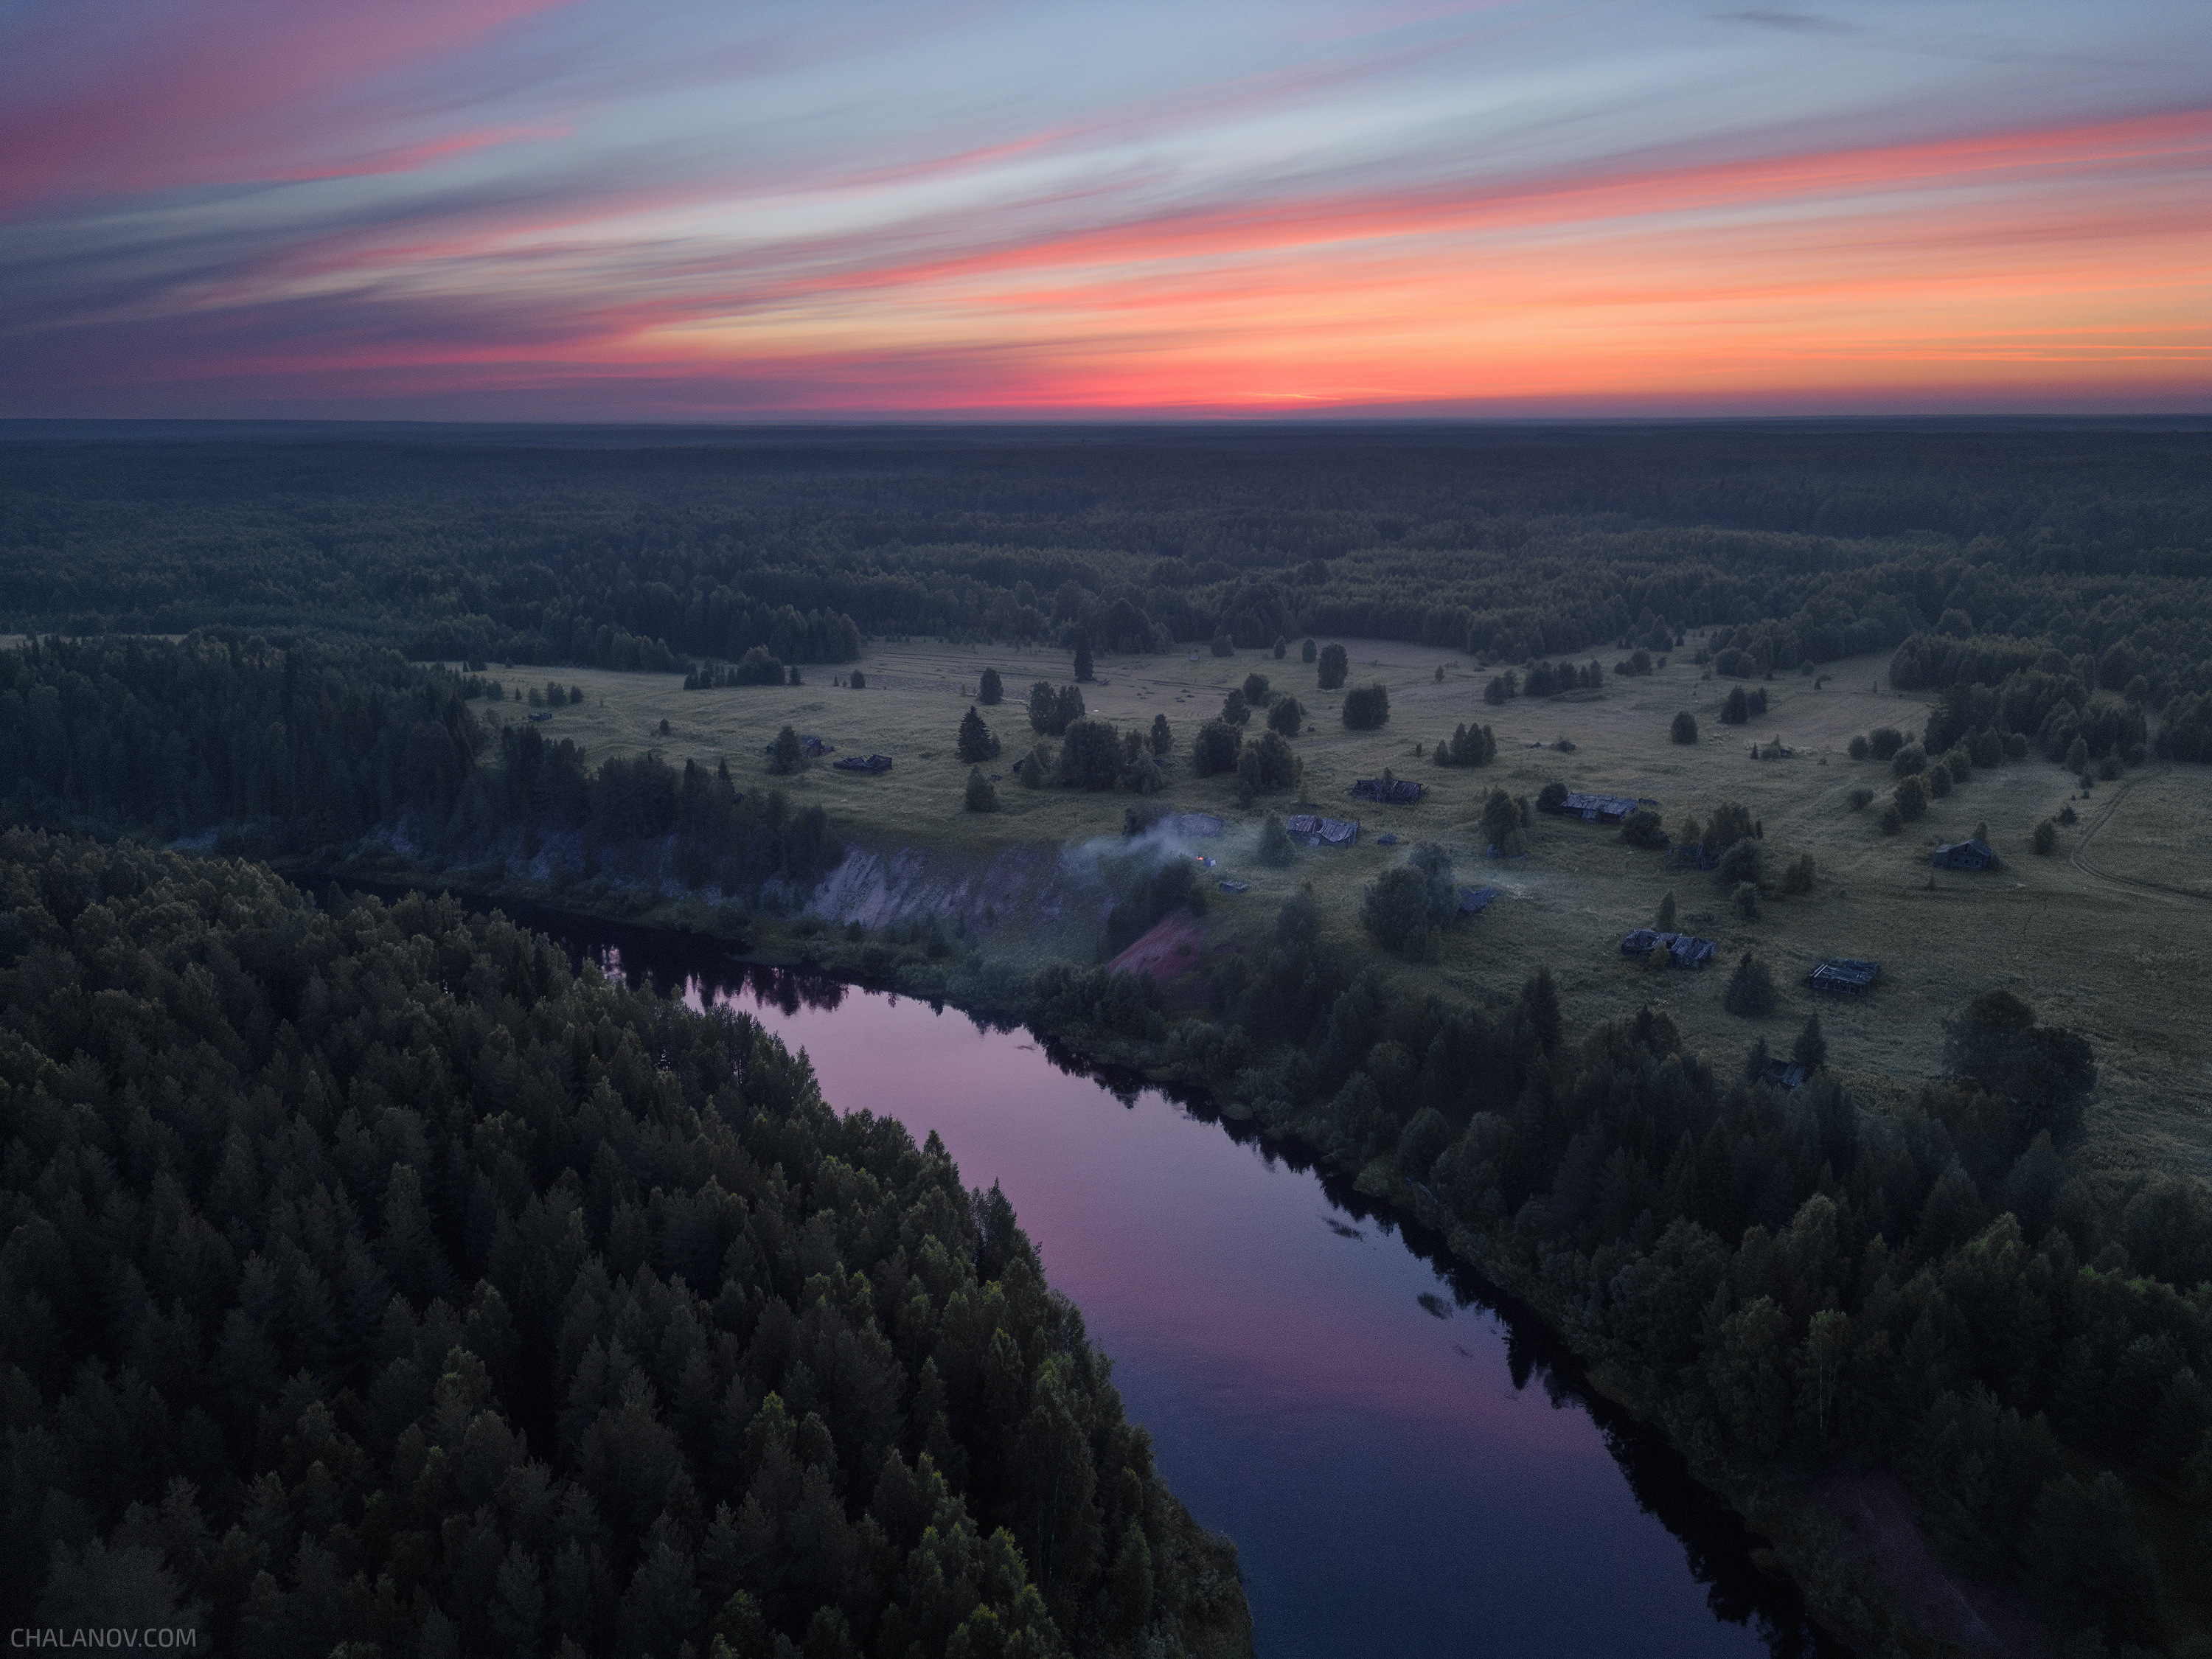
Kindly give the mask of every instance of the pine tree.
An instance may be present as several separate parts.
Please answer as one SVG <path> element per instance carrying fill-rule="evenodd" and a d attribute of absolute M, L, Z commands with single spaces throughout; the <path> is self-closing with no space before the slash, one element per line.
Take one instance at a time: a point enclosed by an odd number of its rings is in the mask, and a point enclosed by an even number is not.
<path fill-rule="evenodd" d="M 1087 632 L 1079 631 L 1075 637 L 1074 648 L 1073 677 L 1077 682 L 1090 682 L 1093 677 L 1093 661 Z"/>
<path fill-rule="evenodd" d="M 1825 1064 L 1827 1047 L 1820 1029 L 1819 1017 L 1816 1012 L 1809 1015 L 1794 1043 L 1792 1054 L 1795 1061 L 1804 1067 L 1808 1075 L 1820 1070 Z"/>
<path fill-rule="evenodd" d="M 957 740 L 957 750 L 959 760 L 973 763 L 992 759 L 998 750 L 998 744 L 973 704 L 962 720 Z"/>
<path fill-rule="evenodd" d="M 1150 746 L 1152 753 L 1157 757 L 1165 757 L 1172 747 L 1172 736 L 1170 726 L 1164 713 L 1156 714 L 1151 730 Z"/>

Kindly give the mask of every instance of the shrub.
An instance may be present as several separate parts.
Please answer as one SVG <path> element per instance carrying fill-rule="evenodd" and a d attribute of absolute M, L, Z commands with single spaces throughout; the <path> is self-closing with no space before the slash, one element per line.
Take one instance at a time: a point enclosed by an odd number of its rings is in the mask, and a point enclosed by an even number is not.
<path fill-rule="evenodd" d="M 1880 819 L 1880 827 L 1883 836 L 1893 836 L 1901 834 L 1905 823 L 1905 819 L 1897 804 L 1893 801 L 1885 805 Z"/>
<path fill-rule="evenodd" d="M 1892 757 L 1891 763 L 1893 775 L 1900 778 L 1921 774 L 1927 769 L 1927 757 L 1918 744 L 1909 744 L 1901 748 Z"/>
<path fill-rule="evenodd" d="M 1389 720 L 1389 697 L 1386 687 L 1377 683 L 1348 691 L 1344 699 L 1342 718 L 1346 727 L 1355 730 L 1378 730 Z"/>
<path fill-rule="evenodd" d="M 1850 809 L 1855 811 L 1863 810 L 1874 799 L 1874 793 L 1871 788 L 1862 786 L 1854 788 L 1849 793 L 1848 800 Z"/>
<path fill-rule="evenodd" d="M 1164 757 L 1170 751 L 1172 745 L 1172 733 L 1164 713 L 1156 714 L 1151 731 L 1149 743 L 1152 753 L 1157 757 Z"/>
<path fill-rule="evenodd" d="M 1931 799 L 1947 798 L 1954 787 L 1952 775 L 1948 768 L 1939 765 L 1929 769 L 1921 778 Z"/>
<path fill-rule="evenodd" d="M 851 689 L 866 689 L 866 682 L 864 671 L 854 669 L 850 672 L 848 683 Z M 999 699 L 996 696 L 987 697 L 985 701 L 995 703 Z"/>
<path fill-rule="evenodd" d="M 1784 896 L 1795 896 L 1808 894 L 1814 889 L 1815 866 L 1812 856 L 1808 854 L 1784 866 L 1781 890 Z"/>
<path fill-rule="evenodd" d="M 1721 884 L 1756 884 L 1761 880 L 1763 873 L 1762 853 L 1758 840 L 1745 836 L 1729 845 L 1721 855 L 1717 873 Z"/>
<path fill-rule="evenodd" d="M 1348 674 L 1348 659 L 1344 647 L 1340 644 L 1332 643 L 1321 650 L 1318 660 L 1318 684 L 1321 690 L 1328 690 L 1341 688 Z"/>
<path fill-rule="evenodd" d="M 999 739 L 988 731 L 973 704 L 961 722 L 957 740 L 957 752 L 960 760 L 972 763 L 995 758 L 1001 750 Z"/>
<path fill-rule="evenodd" d="M 1104 720 L 1087 717 L 1073 721 L 1066 729 L 1056 772 L 1060 781 L 1089 791 L 1111 789 L 1121 772 L 1122 763 L 1121 745 L 1115 728 Z"/>
<path fill-rule="evenodd" d="M 747 651 L 731 672 L 731 683 L 739 685 L 781 685 L 784 682 L 784 665 L 763 647 L 755 646 Z"/>
<path fill-rule="evenodd" d="M 1052 775 L 1054 766 L 1053 752 L 1048 744 L 1041 740 L 1035 744 L 1030 755 L 1017 763 L 1017 775 L 1024 787 L 1033 789 L 1042 788 Z"/>
<path fill-rule="evenodd" d="M 1777 1002 L 1776 987 L 1771 971 L 1747 950 L 1740 958 L 1723 994 L 1723 1006 L 1728 1012 L 1746 1018 L 1763 1018 L 1773 1012 Z"/>
<path fill-rule="evenodd" d="M 1267 723 L 1271 730 L 1286 738 L 1296 738 L 1304 728 L 1305 712 L 1301 703 L 1293 696 L 1285 696 L 1277 698 L 1269 708 Z"/>
<path fill-rule="evenodd" d="M 2030 836 L 2033 851 L 2039 855 L 2049 855 L 2054 848 L 2057 836 L 2057 826 L 2051 818 L 2045 817 L 2036 823 Z"/>
<path fill-rule="evenodd" d="M 971 812 L 988 812 L 997 810 L 998 801 L 995 787 L 981 771 L 980 767 L 972 767 L 966 783 L 964 795 L 965 810 Z"/>
<path fill-rule="evenodd" d="M 1744 725 L 1749 718 L 1749 703 L 1742 686 L 1737 685 L 1732 689 L 1723 707 L 1721 719 L 1724 724 Z"/>
<path fill-rule="evenodd" d="M 787 667 L 787 684 L 793 687 L 801 686 L 804 683 L 799 666 L 794 663 Z"/>
<path fill-rule="evenodd" d="M 1210 644 L 1211 653 L 1217 658 L 1224 658 L 1233 656 L 1235 648 L 1232 640 L 1225 631 L 1214 634 Z"/>
<path fill-rule="evenodd" d="M 1628 816 L 1623 823 L 1620 836 L 1622 841 L 1633 847 L 1650 849 L 1663 848 L 1668 843 L 1660 815 L 1649 808 L 1640 808 Z"/>
<path fill-rule="evenodd" d="M 1893 793 L 1893 804 L 1904 822 L 1916 822 L 1925 814 L 1930 794 L 1926 782 L 1918 775 L 1905 777 L 1897 786 Z"/>
<path fill-rule="evenodd" d="M 1317 647 L 1315 640 L 1309 637 L 1303 641 L 1301 647 L 1301 659 L 1304 663 L 1312 665 L 1317 659 Z"/>
<path fill-rule="evenodd" d="M 1569 792 L 1564 783 L 1554 781 L 1546 784 L 1540 791 L 1537 799 L 1537 805 L 1540 810 L 1554 812 L 1563 807 Z"/>
<path fill-rule="evenodd" d="M 1222 723 L 1242 727 L 1249 719 L 1250 708 L 1241 690 L 1233 688 L 1226 695 L 1218 718 Z"/>
<path fill-rule="evenodd" d="M 1904 745 L 1903 734 L 1894 728 L 1880 726 L 1869 732 L 1869 742 L 1874 760 L 1885 762 L 1891 760 Z"/>
<path fill-rule="evenodd" d="M 2071 827 L 2078 821 L 2078 816 L 2073 805 L 2069 803 L 2063 805 L 2057 817 L 2057 823 L 2063 827 Z"/>
<path fill-rule="evenodd" d="M 1255 672 L 1247 675 L 1240 688 L 1246 703 L 1255 709 L 1267 707 L 1271 689 L 1269 679 L 1266 675 Z"/>
<path fill-rule="evenodd" d="M 1846 751 L 1853 761 L 1864 761 L 1869 757 L 1871 746 L 1867 737 L 1861 733 L 1851 737 Z"/>
<path fill-rule="evenodd" d="M 981 702 L 986 706 L 995 706 L 1002 701 L 1004 693 L 1002 678 L 995 668 L 988 667 L 982 672 L 979 689 Z M 854 682 L 855 685 L 861 684 L 856 672 Z"/>
<path fill-rule="evenodd" d="M 1693 714 L 1686 710 L 1678 713 L 1673 719 L 1670 732 L 1671 741 L 1678 744 L 1688 745 L 1696 744 L 1698 739 L 1698 728 Z"/>
<path fill-rule="evenodd" d="M 1286 867 L 1295 861 L 1296 849 L 1280 817 L 1272 812 L 1267 814 L 1261 826 L 1255 856 L 1260 864 L 1272 867 Z"/>
<path fill-rule="evenodd" d="M 780 731 L 775 739 L 770 758 L 770 770 L 779 775 L 787 775 L 798 772 L 805 765 L 805 757 L 798 735 L 793 726 L 786 725 Z"/>
<path fill-rule="evenodd" d="M 1735 889 L 1731 896 L 1732 907 L 1739 918 L 1747 921 L 1756 921 L 1760 915 L 1759 889 L 1755 884 L 1748 881 L 1739 884 Z"/>
<path fill-rule="evenodd" d="M 1303 765 L 1295 752 L 1279 733 L 1269 730 L 1245 747 L 1237 762 L 1240 777 L 1246 777 L 1255 791 L 1295 787 L 1302 777 Z"/>
<path fill-rule="evenodd" d="M 1201 778 L 1235 769 L 1242 739 L 1237 730 L 1218 721 L 1207 721 L 1200 726 L 1194 742 L 1191 758 L 1193 775 Z"/>
<path fill-rule="evenodd" d="M 1274 643 L 1272 654 L 1278 660 L 1283 659 L 1287 656 L 1288 644 L 1286 638 L 1279 635 Z"/>

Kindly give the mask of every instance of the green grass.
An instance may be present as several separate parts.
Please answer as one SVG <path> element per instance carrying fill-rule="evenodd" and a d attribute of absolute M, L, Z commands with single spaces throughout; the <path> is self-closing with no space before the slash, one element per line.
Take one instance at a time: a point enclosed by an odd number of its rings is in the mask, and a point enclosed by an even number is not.
<path fill-rule="evenodd" d="M 1299 739 L 1307 799 L 1364 822 L 1362 845 L 1348 853 L 1305 852 L 1290 871 L 1269 871 L 1242 856 L 1263 811 L 1288 810 L 1288 793 L 1239 811 L 1231 779 L 1194 780 L 1178 763 L 1160 801 L 1230 818 L 1221 872 L 1253 883 L 1249 894 L 1216 896 L 1207 928 L 1215 946 L 1257 941 L 1283 897 L 1311 879 L 1332 938 L 1364 945 L 1356 919 L 1362 885 L 1404 850 L 1374 844 L 1381 831 L 1447 846 L 1464 881 L 1498 885 L 1503 902 L 1450 931 L 1440 962 L 1395 970 L 1458 996 L 1510 993 L 1540 963 L 1553 966 L 1571 1026 L 1655 1005 L 1726 1067 L 1760 1034 L 1778 1050 L 1817 1006 L 1836 1069 L 1873 1104 L 1905 1098 L 1940 1066 L 1941 1021 L 1976 991 L 2001 985 L 2090 1039 L 2103 1077 L 2083 1161 L 2115 1173 L 2175 1165 L 2212 1176 L 2212 1023 L 2194 1013 L 2212 957 L 2203 934 L 2212 905 L 2124 884 L 2131 876 L 2212 894 L 2212 770 L 2150 769 L 2099 787 L 2051 858 L 2029 851 L 2032 826 L 2067 803 L 2073 780 L 2039 757 L 1978 773 L 1895 839 L 1880 835 L 1877 817 L 1893 781 L 1887 766 L 1846 758 L 1850 736 L 1884 724 L 1917 733 L 1926 700 L 1885 690 L 1887 659 L 1861 658 L 1766 684 L 1771 713 L 1746 727 L 1722 726 L 1718 711 L 1733 682 L 1708 678 L 1682 654 L 1648 679 L 1609 679 L 1602 694 L 1487 706 L 1480 694 L 1492 671 L 1455 653 L 1348 639 L 1354 685 L 1379 679 L 1392 693 L 1388 728 L 1354 734 L 1297 656 L 1100 658 L 1088 710 L 1127 727 L 1168 714 L 1179 763 L 1227 690 L 1255 668 L 1305 702 L 1315 732 Z M 892 864 L 872 921 L 907 902 L 960 909 L 1009 954 L 1091 955 L 1099 908 L 1049 875 L 1052 849 L 1119 833 L 1130 795 L 1019 788 L 1011 763 L 1031 742 L 1022 700 L 1034 678 L 1066 679 L 1069 654 L 917 643 L 871 647 L 863 691 L 831 686 L 830 669 L 806 670 L 814 684 L 688 693 L 668 677 L 560 670 L 590 696 L 544 724 L 599 759 L 645 750 L 729 765 L 741 788 L 775 786 L 825 808 L 838 830 Z M 1759 921 L 1737 921 L 1715 875 L 1668 869 L 1664 855 L 1627 848 L 1610 828 L 1538 817 L 1526 862 L 1486 866 L 1472 828 L 1491 787 L 1530 797 L 1553 779 L 1574 787 L 1657 798 L 1668 828 L 1735 799 L 1763 821 L 1770 866 L 1811 853 L 1820 878 L 1810 897 L 1766 900 Z M 986 665 L 1004 676 L 1009 701 L 983 712 L 1004 742 L 998 814 L 966 814 L 954 734 Z M 1721 965 L 1699 975 L 1650 970 L 1618 954 L 1621 933 L 1650 922 L 1671 887 L 1684 925 L 1717 940 Z M 878 777 L 840 774 L 819 761 L 793 779 L 770 778 L 762 749 L 787 721 L 851 753 L 889 753 L 896 769 Z M 1768 960 L 1784 991 L 1773 1017 L 1747 1023 L 1720 1007 L 1729 964 L 1747 947 Z M 1883 984 L 1857 1004 L 1813 998 L 1797 981 L 1825 954 L 1881 958 Z M 1490 769 L 1448 770 L 1417 757 L 1462 720 L 1493 726 L 1500 753 Z M 2004 868 L 1980 876 L 1929 870 L 1929 849 L 1986 821 Z M 1354 806 L 1344 789 L 1386 767 L 1431 786 L 1418 807 Z M 1685 708 L 1700 721 L 1694 748 L 1669 743 L 1668 722 Z M 2102 878 L 2069 860 L 2116 794 L 2092 847 Z M 1791 746 L 1790 759 L 1750 759 L 1752 739 Z M 1848 792 L 1862 783 L 1876 790 L 1875 806 L 1853 813 Z M 1527 744 L 1575 743 L 1571 756 Z"/>

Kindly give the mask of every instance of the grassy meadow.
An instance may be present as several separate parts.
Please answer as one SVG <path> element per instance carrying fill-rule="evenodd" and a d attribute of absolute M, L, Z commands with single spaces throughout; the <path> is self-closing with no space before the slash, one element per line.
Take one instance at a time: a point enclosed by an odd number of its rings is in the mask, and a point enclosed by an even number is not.
<path fill-rule="evenodd" d="M 1362 886 L 1407 848 L 1378 846 L 1382 832 L 1449 848 L 1463 882 L 1498 886 L 1502 902 L 1449 931 L 1440 961 L 1394 968 L 1468 998 L 1510 994 L 1540 963 L 1557 975 L 1571 1026 L 1653 1004 L 1727 1066 L 1760 1034 L 1779 1052 L 1817 1006 L 1835 1069 L 1870 1102 L 1901 1099 L 1941 1066 L 1942 1021 L 1974 992 L 2001 985 L 2092 1042 L 2102 1077 L 2083 1162 L 2115 1173 L 2156 1165 L 2212 1175 L 2212 1021 L 2202 979 L 2212 963 L 2212 775 L 2197 768 L 2141 769 L 2097 787 L 2050 857 L 2029 850 L 2031 828 L 2069 803 L 2075 781 L 2039 757 L 1978 772 L 1898 837 L 1879 832 L 1890 769 L 1846 757 L 1851 735 L 1887 724 L 1917 736 L 1926 700 L 1886 689 L 1886 657 L 1863 657 L 1766 683 L 1769 714 L 1738 728 L 1718 719 L 1730 687 L 1680 654 L 1647 678 L 1608 677 L 1602 690 L 1490 706 L 1481 694 L 1493 671 L 1455 652 L 1351 639 L 1352 683 L 1388 686 L 1392 715 L 1384 731 L 1352 733 L 1298 653 L 1099 658 L 1087 711 L 1127 727 L 1165 713 L 1176 738 L 1163 805 L 1216 812 L 1231 821 L 1218 872 L 1253 884 L 1247 895 L 1212 894 L 1208 951 L 1262 947 L 1280 898 L 1310 879 L 1334 935 L 1356 939 Z M 775 786 L 825 809 L 838 832 L 873 850 L 908 848 L 956 861 L 1119 834 L 1130 795 L 1018 787 L 1011 764 L 1033 741 L 1023 704 L 1033 680 L 1069 678 L 1069 653 L 915 642 L 871 645 L 859 691 L 813 667 L 805 686 L 687 692 L 671 677 L 562 669 L 588 696 L 544 723 L 598 761 L 653 748 L 673 763 L 726 761 L 740 787 Z M 1473 826 L 1492 787 L 1530 798 L 1553 779 L 1576 788 L 1656 798 L 1668 828 L 1740 800 L 1762 822 L 1770 866 L 1809 852 L 1820 872 L 1810 896 L 1767 899 L 1757 921 L 1737 919 L 1716 875 L 1669 869 L 1664 854 L 1627 848 L 1613 828 L 1538 817 L 1526 860 L 1486 864 Z M 1193 780 L 1184 763 L 1197 726 L 1255 669 L 1302 698 L 1313 731 L 1297 741 L 1305 783 L 1240 811 L 1233 777 Z M 1298 796 L 1363 823 L 1357 849 L 1304 851 L 1286 872 L 1241 857 L 1265 811 L 1287 812 Z M 982 712 L 1003 742 L 999 812 L 967 814 L 955 733 L 987 665 L 1004 676 L 1007 702 Z M 1650 922 L 1671 888 L 1684 926 L 1717 941 L 1719 964 L 1700 974 L 1651 969 L 1618 953 L 1622 933 Z M 892 756 L 889 775 L 848 775 L 818 760 L 795 778 L 771 779 L 763 750 L 786 722 L 851 753 Z M 1775 1015 L 1750 1023 L 1720 1006 L 1729 966 L 1747 948 L 1769 963 L 1784 990 Z M 1799 982 L 1818 957 L 1877 957 L 1883 981 L 1856 1004 L 1814 997 Z M 1499 751 L 1491 768 L 1441 769 L 1425 757 L 1461 721 L 1492 726 Z M 1930 849 L 1985 823 L 2003 867 L 1982 875 L 1930 870 Z M 1388 768 L 1431 786 L 1419 805 L 1387 808 L 1347 799 L 1350 782 Z M 1007 927 L 1003 947 L 1092 957 L 1087 921 L 1053 931 Z M 1669 743 L 1668 723 L 1685 708 L 1700 722 L 1696 746 Z M 1753 741 L 1787 744 L 1789 758 L 1753 759 Z M 1874 806 L 1854 812 L 1847 798 L 1861 784 L 1876 792 Z M 533 671 L 493 671 L 512 688 Z"/>

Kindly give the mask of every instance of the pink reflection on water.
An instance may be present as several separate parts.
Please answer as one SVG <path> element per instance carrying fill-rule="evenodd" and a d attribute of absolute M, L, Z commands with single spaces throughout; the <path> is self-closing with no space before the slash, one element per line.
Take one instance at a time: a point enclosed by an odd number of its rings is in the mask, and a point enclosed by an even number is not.
<path fill-rule="evenodd" d="M 1333 1209 L 1313 1174 L 1277 1166 L 1149 1090 L 1126 1107 L 1097 1082 L 1053 1068 L 1026 1033 L 980 1032 L 969 1018 L 906 999 L 871 997 L 836 1010 L 780 1002 L 754 984 L 736 997 L 716 994 L 807 1054 L 831 1104 L 898 1118 L 919 1140 L 935 1129 L 972 1188 L 1000 1182 L 1043 1257 L 1052 1283 L 1081 1306 L 1090 1329 L 1128 1372 L 1171 1371 L 1176 1389 L 1254 1426 L 1340 1413 L 1422 1421 L 1482 1442 L 1491 1460 L 1539 1458 L 1555 1478 L 1562 1458 L 1610 1466 L 1610 1456 L 1589 1419 L 1510 1387 L 1498 1327 L 1473 1310 L 1433 1319 L 1415 1301 L 1425 1291 L 1450 1305 L 1450 1288 L 1397 1241 Z"/>

